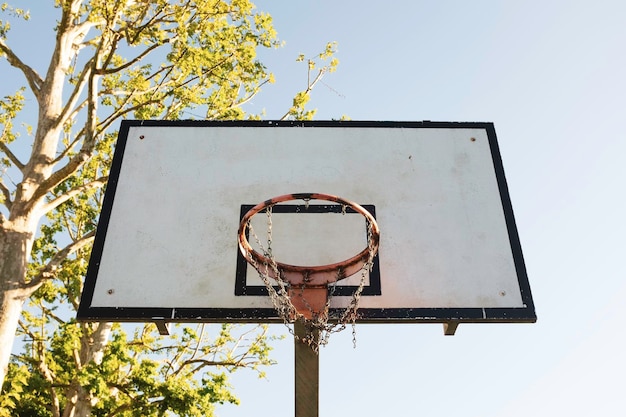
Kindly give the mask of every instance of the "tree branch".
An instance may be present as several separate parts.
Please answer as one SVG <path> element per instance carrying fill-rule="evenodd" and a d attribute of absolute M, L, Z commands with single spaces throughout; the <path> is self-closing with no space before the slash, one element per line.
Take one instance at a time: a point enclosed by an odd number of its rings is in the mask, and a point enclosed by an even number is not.
<path fill-rule="evenodd" d="M 84 107 L 84 103 L 77 107 L 75 106 L 88 82 L 91 72 L 94 58 L 91 58 L 83 67 L 83 68 L 72 92 L 59 116 L 59 124 L 63 124 L 70 119 L 76 114 Z"/>
<path fill-rule="evenodd" d="M 25 77 L 31 89 L 36 97 L 39 98 L 39 96 L 43 82 L 43 80 L 39 74 L 29 66 L 22 61 L 4 41 L 3 39 L 0 39 L 0 51 L 6 55 L 8 61 L 12 66 L 21 70 Z"/>
<path fill-rule="evenodd" d="M 81 166 L 89 160 L 93 152 L 93 144 L 91 148 L 83 146 L 83 148 L 77 154 L 73 156 L 67 164 L 53 173 L 39 185 L 31 200 L 33 202 L 34 202 L 42 198 L 52 189 L 75 173 Z"/>
<path fill-rule="evenodd" d="M 122 412 L 128 410 L 132 409 L 132 403 L 135 399 L 131 397 L 131 401 L 130 401 L 115 408 L 108 413 L 105 417 L 111 417 L 120 415 Z"/>
<path fill-rule="evenodd" d="M 31 340 L 36 341 L 37 339 L 35 335 L 32 331 L 29 326 L 20 319 L 18 322 L 20 329 L 25 335 L 29 336 Z"/>
<path fill-rule="evenodd" d="M 147 105 L 162 102 L 162 100 L 154 99 L 149 100 L 125 109 L 121 105 L 102 122 L 100 123 L 100 127 L 99 131 L 104 131 L 106 127 L 110 126 L 117 120 L 123 116 L 128 114 Z"/>
<path fill-rule="evenodd" d="M 33 341 L 33 346 L 37 345 L 38 356 L 32 356 L 27 359 L 30 362 L 39 370 L 44 379 L 51 384 L 49 388 L 52 401 L 52 410 L 53 416 L 59 416 L 60 411 L 59 400 L 54 383 L 56 376 L 48 366 L 45 361 L 45 355 L 44 350 L 41 344 L 42 338 L 38 338 L 36 334 L 32 332 L 29 326 L 21 320 L 18 323 L 20 329 Z"/>
<path fill-rule="evenodd" d="M 43 213 L 46 213 L 60 205 L 71 198 L 83 192 L 91 189 L 103 187 L 108 180 L 108 176 L 104 176 L 95 180 L 76 188 L 70 190 L 64 193 L 53 200 L 49 202 L 42 207 Z"/>
<path fill-rule="evenodd" d="M 199 370 L 205 367 L 210 366 L 221 367 L 219 366 L 228 367 L 232 367 L 236 368 L 246 366 L 241 360 L 221 361 L 215 361 L 203 359 L 195 359 L 183 361 L 178 369 L 172 375 L 177 375 L 186 367 L 195 364 L 199 364 L 194 369 L 193 373 L 195 373 Z"/>
<path fill-rule="evenodd" d="M 324 67 L 319 70 L 317 75 L 314 80 L 310 83 L 310 71 L 309 69 L 307 84 L 308 84 L 306 89 L 302 92 L 306 95 L 307 95 L 312 91 L 315 86 L 322 78 L 326 72 L 326 67 Z M 293 112 L 294 108 L 292 107 L 287 113 L 280 118 L 280 120 L 286 120 L 289 116 L 294 114 Z"/>
<path fill-rule="evenodd" d="M 241 107 L 253 99 L 260 91 L 262 87 L 266 84 L 270 82 L 269 79 L 266 79 L 253 90 L 249 95 L 242 98 L 233 102 L 228 108 L 229 109 L 234 108 Z"/>
<path fill-rule="evenodd" d="M 108 75 L 116 73 L 130 67 L 140 61 L 151 52 L 156 49 L 165 44 L 171 41 L 167 39 L 161 43 L 157 43 L 153 44 L 146 49 L 141 53 L 134 58 L 122 65 L 114 68 L 106 68 L 106 65 L 102 68 L 97 70 L 97 75 Z"/>
<path fill-rule="evenodd" d="M 0 142 L 0 150 L 2 150 L 13 164 L 21 171 L 22 171 L 25 165 L 23 164 L 4 142 Z"/>
<path fill-rule="evenodd" d="M 53 164 L 57 164 L 67 156 L 81 140 L 83 132 L 81 129 L 75 136 L 75 137 L 58 156 L 54 159 Z M 81 104 L 81 109 L 83 106 L 83 104 Z"/>
<path fill-rule="evenodd" d="M 53 278 L 62 262 L 70 255 L 88 244 L 92 241 L 95 235 L 95 231 L 88 233 L 79 239 L 71 243 L 61 250 L 56 253 L 50 260 L 31 281 L 23 285 L 23 288 L 32 291 L 36 290 L 47 279 Z"/>
<path fill-rule="evenodd" d="M 80 362 L 79 369 L 92 361 L 96 364 L 100 366 L 104 354 L 104 350 L 107 345 L 109 336 L 113 325 L 111 322 L 99 322 L 96 328 L 88 338 L 81 338 L 81 350 L 79 358 Z"/>
<path fill-rule="evenodd" d="M 2 178 L 0 178 L 0 190 L 2 193 L 4 197 L 4 203 L 3 203 L 10 211 L 13 202 L 11 198 L 11 193 L 9 189 L 4 185 Z M 1 212 L 0 215 L 0 223 L 3 219 L 2 213 Z"/>
<path fill-rule="evenodd" d="M 67 322 L 60 317 L 57 315 L 53 313 L 53 309 L 51 309 L 44 306 L 46 305 L 41 305 L 42 313 L 52 318 L 57 324 L 61 325 Z"/>

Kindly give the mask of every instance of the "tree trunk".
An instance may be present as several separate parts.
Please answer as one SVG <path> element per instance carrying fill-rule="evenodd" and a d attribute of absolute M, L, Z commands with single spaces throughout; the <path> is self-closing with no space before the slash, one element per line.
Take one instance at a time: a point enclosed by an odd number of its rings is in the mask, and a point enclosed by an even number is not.
<path fill-rule="evenodd" d="M 0 317 L 0 381 L 4 382 L 8 370 L 8 366 L 13 345 L 14 337 L 21 313 L 24 300 L 16 292 L 4 290 L 0 294 L 0 310 L 2 315 Z"/>
<path fill-rule="evenodd" d="M 60 106 L 48 108 L 40 106 L 38 125 L 30 160 L 22 169 L 23 179 L 16 187 L 14 200 L 10 204 L 10 214 L 8 219 L 1 219 L 0 230 L 0 390 L 4 381 L 8 367 L 14 338 L 24 302 L 39 286 L 27 286 L 27 273 L 31 252 L 39 221 L 42 215 L 41 207 L 43 200 L 49 189 L 40 189 L 42 182 L 50 177 L 54 165 L 51 162 L 54 158 L 61 130 L 55 123 L 51 113 L 58 110 Z M 42 94 L 39 98 L 45 101 L 50 96 L 49 103 L 56 104 L 57 99 L 54 94 L 61 96 L 61 92 L 51 88 L 51 94 Z"/>
<path fill-rule="evenodd" d="M 0 388 L 4 380 L 7 372 L 16 331 L 24 302 L 33 291 L 24 287 L 27 270 L 28 260 L 34 239 L 36 225 L 30 225 L 28 219 L 20 222 L 5 221 L 0 230 Z"/>
<path fill-rule="evenodd" d="M 112 328 L 112 323 L 100 322 L 91 334 L 85 328 L 81 340 L 81 351 L 77 359 L 80 363 L 76 364 L 78 368 L 85 366 L 92 361 L 100 366 L 104 355 L 104 351 L 108 343 L 108 339 Z M 62 417 L 89 417 L 92 411 L 93 405 L 97 404 L 98 399 L 91 396 L 78 381 L 73 381 L 68 390 L 67 395 L 68 401 Z"/>
<path fill-rule="evenodd" d="M 62 417 L 88 417 L 91 415 L 92 407 L 92 402 L 88 393 L 78 382 L 74 381 L 71 385 L 67 394 L 67 398 L 68 402 L 64 411 Z"/>

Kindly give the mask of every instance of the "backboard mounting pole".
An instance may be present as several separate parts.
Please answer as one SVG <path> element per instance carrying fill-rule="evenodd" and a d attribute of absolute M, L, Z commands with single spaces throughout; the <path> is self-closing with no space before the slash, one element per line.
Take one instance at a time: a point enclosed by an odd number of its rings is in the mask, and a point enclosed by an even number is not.
<path fill-rule="evenodd" d="M 294 324 L 294 334 L 295 370 L 295 417 L 319 417 L 319 354 L 313 350 L 310 346 L 301 341 L 307 334 L 305 324 L 300 320 L 296 320 Z M 319 338 L 319 333 L 314 336 Z"/>

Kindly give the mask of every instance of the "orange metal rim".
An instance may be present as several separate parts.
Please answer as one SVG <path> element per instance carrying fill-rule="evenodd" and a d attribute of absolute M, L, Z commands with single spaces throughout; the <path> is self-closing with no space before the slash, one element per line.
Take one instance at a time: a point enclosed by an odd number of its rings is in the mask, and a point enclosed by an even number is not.
<path fill-rule="evenodd" d="M 258 204 L 249 210 L 243 217 L 240 223 L 238 233 L 239 247 L 240 251 L 246 260 L 253 265 L 270 265 L 275 264 L 280 274 L 278 278 L 272 268 L 268 268 L 267 274 L 274 279 L 282 279 L 293 285 L 301 285 L 309 287 L 325 286 L 339 280 L 350 276 L 361 270 L 370 258 L 372 250 L 376 254 L 379 245 L 380 233 L 378 225 L 371 213 L 357 203 L 332 195 L 320 193 L 296 193 L 275 197 Z M 292 265 L 274 261 L 253 249 L 247 240 L 246 233 L 248 223 L 253 216 L 264 210 L 277 204 L 294 200 L 318 200 L 329 201 L 349 207 L 366 218 L 371 230 L 367 247 L 354 256 L 343 261 L 326 265 L 306 266 Z"/>

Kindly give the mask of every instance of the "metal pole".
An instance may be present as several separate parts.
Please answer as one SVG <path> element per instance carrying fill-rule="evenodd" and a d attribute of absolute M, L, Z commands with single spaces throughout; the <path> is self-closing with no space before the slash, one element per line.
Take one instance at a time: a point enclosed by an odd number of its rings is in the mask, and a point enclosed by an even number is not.
<path fill-rule="evenodd" d="M 306 344 L 298 340 L 306 335 L 306 325 L 300 320 L 296 320 L 294 326 L 294 332 L 297 337 L 294 338 L 295 360 L 295 417 L 319 417 L 319 354 Z M 313 337 L 320 338 L 317 332 Z"/>

